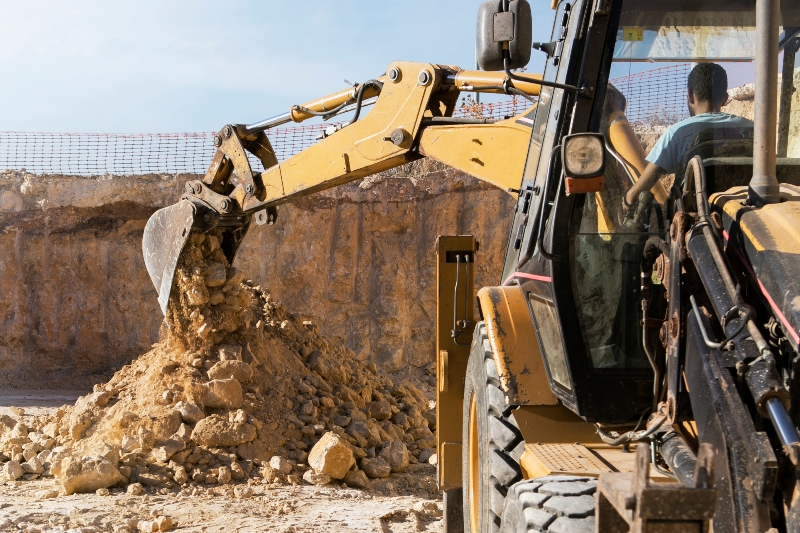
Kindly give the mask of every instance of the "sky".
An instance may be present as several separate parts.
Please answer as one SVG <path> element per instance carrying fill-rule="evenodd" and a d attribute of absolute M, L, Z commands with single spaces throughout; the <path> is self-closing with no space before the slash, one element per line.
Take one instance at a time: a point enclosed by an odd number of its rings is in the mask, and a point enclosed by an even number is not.
<path fill-rule="evenodd" d="M 215 131 L 227 123 L 250 123 L 288 111 L 290 107 L 345 87 L 344 79 L 356 82 L 382 75 L 390 62 L 397 59 L 455 65 L 468 69 L 474 66 L 475 19 L 479 0 L 330 1 L 212 0 L 28 0 L 2 3 L 0 23 L 0 131 L 132 133 Z M 534 11 L 534 41 L 548 40 L 554 20 L 549 0 L 530 0 Z M 529 72 L 541 71 L 545 55 L 534 50 Z"/>

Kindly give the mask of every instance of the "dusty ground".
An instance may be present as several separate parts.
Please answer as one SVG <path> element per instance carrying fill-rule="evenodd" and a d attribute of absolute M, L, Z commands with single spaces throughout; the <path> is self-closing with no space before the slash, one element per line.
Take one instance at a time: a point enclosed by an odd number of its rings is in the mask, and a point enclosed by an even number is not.
<path fill-rule="evenodd" d="M 177 523 L 173 531 L 188 532 L 304 532 L 308 531 L 377 532 L 442 531 L 441 500 L 406 494 L 385 495 L 378 491 L 368 492 L 333 486 L 257 487 L 252 498 L 242 499 L 210 493 L 194 496 L 178 492 L 131 496 L 118 489 L 105 496 L 83 494 L 47 499 L 36 498 L 35 493 L 53 488 L 55 484 L 52 480 L 29 482 L 11 482 L 0 486 L 0 531 L 64 531 L 88 533 L 114 531 L 115 526 L 130 525 L 159 516 L 168 516 Z M 423 471 L 407 474 L 424 484 L 433 480 L 434 466 L 418 467 Z"/>
<path fill-rule="evenodd" d="M 245 499 L 234 498 L 231 487 L 188 486 L 181 491 L 163 489 L 136 496 L 127 495 L 124 488 L 111 490 L 109 495 L 85 494 L 45 498 L 43 493 L 59 489 L 54 479 L 0 483 L 0 531 L 55 532 L 111 532 L 125 525 L 135 531 L 139 522 L 167 516 L 176 522 L 173 531 L 188 532 L 303 532 L 326 531 L 357 532 L 394 532 L 441 531 L 441 497 L 436 488 L 435 467 L 427 464 L 418 464 L 401 474 L 396 474 L 385 480 L 376 480 L 372 491 L 362 491 L 335 484 L 319 487 L 304 484 L 293 486 L 264 484 L 254 486 L 252 497 Z M 0 391 L 0 414 L 11 414 L 10 406 L 24 407 L 27 418 L 51 413 L 66 402 L 72 402 L 85 391 Z"/>

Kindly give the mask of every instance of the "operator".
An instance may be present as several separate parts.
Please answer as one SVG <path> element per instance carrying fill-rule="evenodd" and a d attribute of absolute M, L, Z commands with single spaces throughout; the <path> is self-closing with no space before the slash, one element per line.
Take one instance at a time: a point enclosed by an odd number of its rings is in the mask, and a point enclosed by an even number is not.
<path fill-rule="evenodd" d="M 690 148 L 695 137 L 699 132 L 711 128 L 715 129 L 736 128 L 753 128 L 753 122 L 745 118 L 722 112 L 721 108 L 728 100 L 728 80 L 726 70 L 716 63 L 700 63 L 693 68 L 688 77 L 687 90 L 687 99 L 690 117 L 669 127 L 661 137 L 646 158 L 647 164 L 638 181 L 622 198 L 627 207 L 632 205 L 638 198 L 640 193 L 650 190 L 662 176 L 679 171 L 686 162 L 683 157 Z"/>

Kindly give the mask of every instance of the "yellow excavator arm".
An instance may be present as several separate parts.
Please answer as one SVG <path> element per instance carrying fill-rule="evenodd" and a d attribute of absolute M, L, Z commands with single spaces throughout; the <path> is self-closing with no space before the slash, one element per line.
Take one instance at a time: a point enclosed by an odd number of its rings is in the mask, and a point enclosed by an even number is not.
<path fill-rule="evenodd" d="M 334 132 L 310 147 L 279 164 L 266 135 L 247 126 L 226 126 L 217 136 L 219 147 L 212 165 L 201 184 L 219 194 L 230 197 L 238 205 L 229 204 L 230 208 L 251 212 L 396 167 L 424 156 L 431 157 L 503 188 L 518 187 L 532 129 L 517 117 L 497 121 L 489 119 L 453 119 L 453 115 L 460 91 L 502 92 L 505 73 L 466 71 L 424 63 L 396 62 L 389 66 L 388 74 L 366 83 L 362 98 L 377 97 L 372 110 L 367 116 Z M 294 122 L 301 122 L 356 100 L 360 86 L 295 107 L 284 116 Z M 258 156 L 265 169 L 259 176 L 251 171 L 242 147 Z M 532 95 L 538 95 L 538 85 L 517 82 L 514 86 Z M 234 167 L 238 176 L 246 176 L 231 192 L 226 191 Z M 206 200 L 219 199 L 210 194 Z"/>
<path fill-rule="evenodd" d="M 155 213 L 146 225 L 143 246 L 146 266 L 159 293 L 159 301 L 165 314 L 177 262 L 192 228 L 208 229 L 218 227 L 223 229 L 222 248 L 230 263 L 253 217 L 258 225 L 275 222 L 277 204 L 390 169 L 423 157 L 430 157 L 510 192 L 519 185 L 528 151 L 533 121 L 526 117 L 530 109 L 517 116 L 500 120 L 452 117 L 461 91 L 538 95 L 540 75 L 522 75 L 531 82 L 515 80 L 512 87 L 503 72 L 464 71 L 454 67 L 399 61 L 391 64 L 384 76 L 292 108 L 288 113 L 253 125 L 226 125 L 214 136 L 217 149 L 204 179 L 188 182 L 180 202 Z M 284 123 L 304 121 L 316 116 L 330 117 L 352 109 L 358 117 L 365 102 L 372 98 L 375 106 L 367 115 L 340 128 L 334 126 L 318 143 L 279 163 L 264 130 Z M 261 173 L 253 172 L 247 152 L 259 159 L 264 169 Z"/>

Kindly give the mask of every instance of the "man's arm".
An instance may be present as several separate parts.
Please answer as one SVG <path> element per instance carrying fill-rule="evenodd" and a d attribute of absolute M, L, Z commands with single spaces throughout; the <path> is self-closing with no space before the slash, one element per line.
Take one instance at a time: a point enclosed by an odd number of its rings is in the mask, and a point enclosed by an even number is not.
<path fill-rule="evenodd" d="M 632 187 L 628 191 L 624 197 L 624 202 L 626 205 L 630 205 L 637 201 L 640 193 L 651 189 L 657 183 L 660 178 L 666 174 L 666 171 L 657 165 L 648 162 L 648 163 L 636 184 Z"/>

